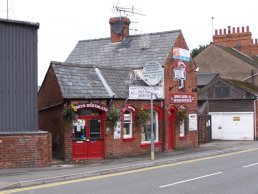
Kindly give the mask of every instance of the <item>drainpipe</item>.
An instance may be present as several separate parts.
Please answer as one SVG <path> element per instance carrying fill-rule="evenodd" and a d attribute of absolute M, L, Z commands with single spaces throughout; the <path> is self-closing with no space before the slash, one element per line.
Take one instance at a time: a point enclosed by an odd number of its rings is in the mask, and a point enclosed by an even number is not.
<path fill-rule="evenodd" d="M 255 101 L 254 99 L 254 122 L 255 120 L 254 125 L 254 130 L 255 128 L 254 133 L 254 138 L 256 141 L 256 125 L 257 127 L 256 120 L 257 122 L 256 115 L 257 115 L 256 112 L 257 110 L 256 105 L 258 101 L 258 97 L 257 96 Z"/>

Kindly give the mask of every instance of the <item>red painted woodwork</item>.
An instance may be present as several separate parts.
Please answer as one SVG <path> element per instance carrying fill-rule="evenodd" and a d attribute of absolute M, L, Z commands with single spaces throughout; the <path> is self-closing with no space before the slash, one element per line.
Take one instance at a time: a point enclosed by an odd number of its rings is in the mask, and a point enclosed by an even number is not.
<path fill-rule="evenodd" d="M 89 116 L 85 116 L 79 115 L 77 119 L 81 119 L 85 120 L 85 137 L 80 140 L 73 140 L 72 145 L 72 158 L 73 160 L 94 159 L 103 159 L 104 157 L 104 119 L 103 115 Z"/>
<path fill-rule="evenodd" d="M 175 142 L 174 141 L 174 125 L 176 116 L 177 108 L 175 106 L 171 105 L 167 108 L 168 125 L 168 149 L 174 149 Z"/>

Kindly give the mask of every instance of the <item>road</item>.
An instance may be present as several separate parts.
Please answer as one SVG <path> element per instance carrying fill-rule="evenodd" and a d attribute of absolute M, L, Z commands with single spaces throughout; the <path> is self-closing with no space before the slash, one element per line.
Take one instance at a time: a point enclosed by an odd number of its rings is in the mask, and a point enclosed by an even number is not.
<path fill-rule="evenodd" d="M 25 194 L 85 194 L 89 193 L 94 194 L 150 194 L 154 193 L 181 194 L 258 194 L 258 149 L 254 149 L 252 150 L 246 151 L 192 160 L 171 164 L 124 172 L 70 181 L 37 186 L 0 192 L 0 194 L 14 193 Z"/>

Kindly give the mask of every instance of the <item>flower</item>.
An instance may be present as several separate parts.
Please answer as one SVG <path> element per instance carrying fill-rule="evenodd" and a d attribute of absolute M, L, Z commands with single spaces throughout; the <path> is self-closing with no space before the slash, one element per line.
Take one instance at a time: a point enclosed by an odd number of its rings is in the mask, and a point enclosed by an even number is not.
<path fill-rule="evenodd" d="M 136 121 L 137 125 L 141 125 L 140 126 L 146 123 L 147 120 L 150 119 L 151 114 L 150 110 L 142 108 L 140 108 L 136 113 Z"/>
<path fill-rule="evenodd" d="M 178 109 L 176 113 L 176 120 L 177 122 L 181 122 L 185 120 L 186 118 L 186 110 L 184 109 Z"/>
<path fill-rule="evenodd" d="M 65 107 L 61 114 L 61 118 L 64 123 L 66 127 L 71 127 L 74 120 L 76 120 L 77 116 L 77 110 L 75 106 L 73 105 L 67 105 L 69 106 Z"/>
<path fill-rule="evenodd" d="M 106 120 L 107 121 L 109 126 L 112 128 L 114 128 L 119 120 L 121 120 L 121 114 L 120 110 L 115 108 L 116 107 L 112 107 L 108 110 Z"/>

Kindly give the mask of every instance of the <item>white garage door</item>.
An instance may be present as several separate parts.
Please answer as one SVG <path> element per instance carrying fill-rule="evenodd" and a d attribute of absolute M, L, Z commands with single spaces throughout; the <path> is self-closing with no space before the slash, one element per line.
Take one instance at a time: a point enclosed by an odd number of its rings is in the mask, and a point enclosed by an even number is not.
<path fill-rule="evenodd" d="M 254 117 L 252 112 L 229 113 L 224 113 L 212 112 L 209 114 L 211 115 L 212 129 L 212 139 L 227 140 L 254 140 Z"/>

